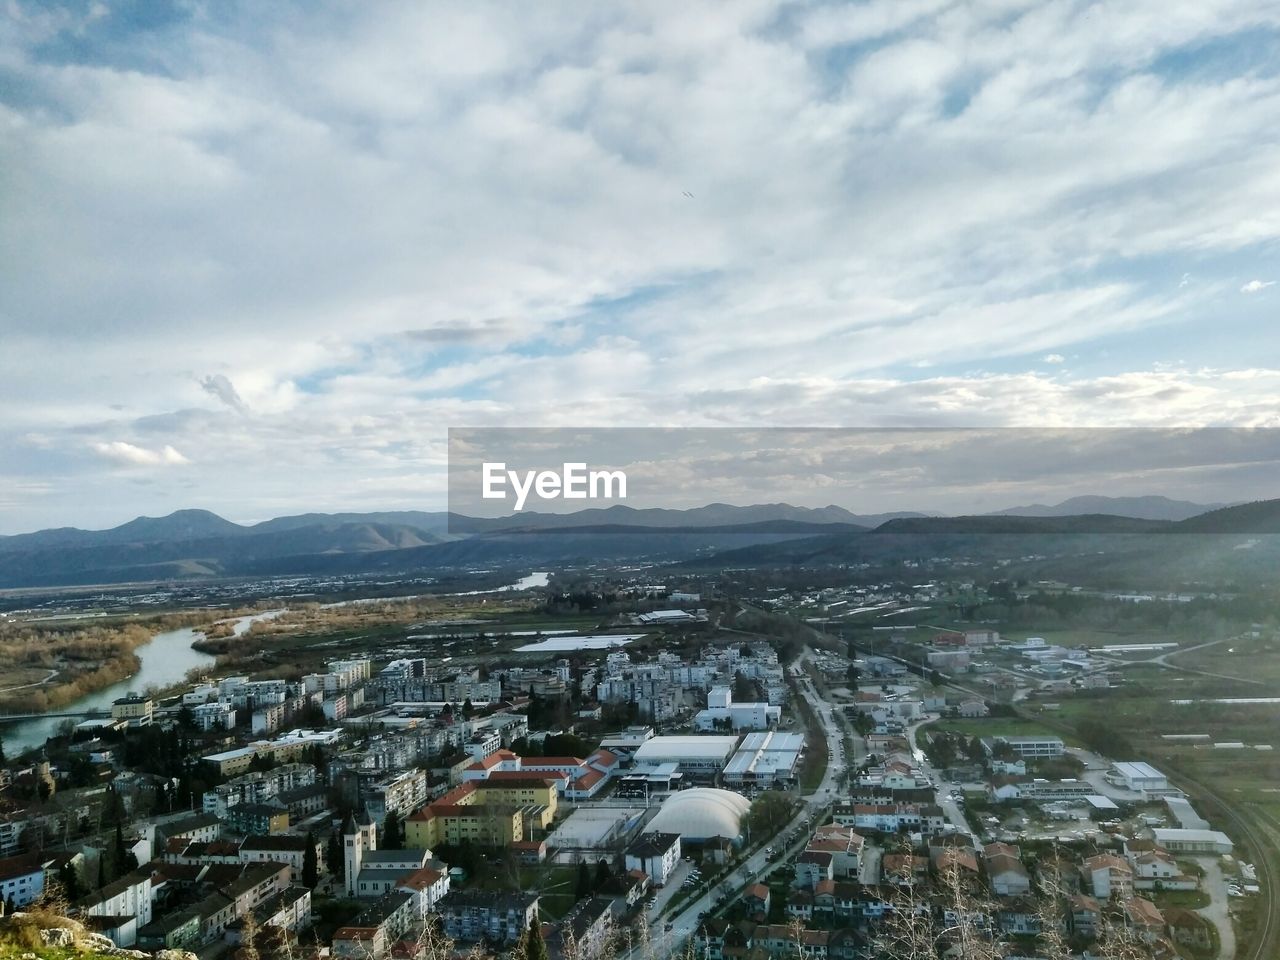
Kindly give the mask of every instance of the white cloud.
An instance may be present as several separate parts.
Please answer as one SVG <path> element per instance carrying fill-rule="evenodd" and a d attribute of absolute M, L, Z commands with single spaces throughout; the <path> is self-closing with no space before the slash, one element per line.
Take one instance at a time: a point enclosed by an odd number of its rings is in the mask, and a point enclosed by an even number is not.
<path fill-rule="evenodd" d="M 0 61 L 22 96 L 0 97 L 0 164 L 6 171 L 0 400 L 0 451 L 8 469 L 47 483 L 43 522 L 73 522 L 86 505 L 72 491 L 96 465 L 84 448 L 135 466 L 166 463 L 164 449 L 201 451 L 201 471 L 172 471 L 148 492 L 121 486 L 110 499 L 124 515 L 154 511 L 144 497 L 213 498 L 243 517 L 285 508 L 414 505 L 391 497 L 439 466 L 444 429 L 464 423 L 855 423 L 1045 415 L 1056 422 L 1211 418 L 1256 422 L 1274 416 L 1275 378 L 1151 369 L 1160 356 L 1197 356 L 1197 338 L 1215 335 L 1240 262 L 1280 238 L 1280 76 L 1223 58 L 1203 70 L 1170 71 L 1164 64 L 1280 25 L 1276 0 L 1204 0 L 1198 4 L 911 0 L 795 5 L 768 0 L 610 7 L 584 17 L 578 4 L 279 7 L 268 22 L 200 17 L 147 36 L 145 62 L 90 24 L 28 2 L 0 39 Z M 1103 371 L 1090 380 L 992 375 L 1028 355 L 1056 365 L 1086 342 Z M 78 63 L 54 60 L 63 29 L 93 55 Z M 0 527 L 31 527 L 20 506 L 4 507 Z M 1249 369 L 1253 354 L 1244 342 L 1228 368 Z"/>
<path fill-rule="evenodd" d="M 1275 281 L 1263 281 L 1255 279 L 1246 283 L 1240 288 L 1240 292 L 1246 294 L 1250 294 L 1259 292 L 1275 284 Z"/>
<path fill-rule="evenodd" d="M 1066 358 L 1061 354 L 1051 353 L 1042 357 L 1044 363 L 1057 365 L 1064 363 Z"/>
<path fill-rule="evenodd" d="M 92 447 L 99 455 L 117 462 L 135 466 L 166 466 L 185 465 L 191 462 L 171 445 L 165 445 L 157 450 L 149 449 L 123 441 L 93 442 Z"/>

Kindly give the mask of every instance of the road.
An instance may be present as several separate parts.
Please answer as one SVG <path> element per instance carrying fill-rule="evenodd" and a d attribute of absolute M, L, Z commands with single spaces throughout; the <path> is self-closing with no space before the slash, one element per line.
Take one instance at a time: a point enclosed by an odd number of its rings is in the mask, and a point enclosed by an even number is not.
<path fill-rule="evenodd" d="M 914 762 L 937 788 L 937 803 L 946 815 L 949 822 L 961 833 L 972 835 L 972 831 L 964 814 L 956 802 L 950 795 L 950 789 L 939 772 L 933 767 L 917 742 L 917 734 L 920 728 L 938 719 L 935 715 L 908 725 L 907 734 Z"/>
<path fill-rule="evenodd" d="M 827 767 L 822 781 L 813 793 L 803 798 L 795 816 L 776 836 L 785 837 L 797 833 L 794 843 L 776 848 L 772 857 L 766 854 L 767 843 L 737 866 L 725 877 L 693 899 L 675 908 L 674 912 L 664 916 L 656 910 L 648 931 L 649 949 L 639 943 L 623 954 L 619 960 L 647 960 L 648 956 L 659 958 L 673 956 L 696 931 L 702 914 L 711 910 L 722 895 L 732 898 L 743 888 L 755 882 L 776 863 L 784 862 L 802 849 L 811 834 L 803 825 L 809 819 L 814 826 L 822 822 L 836 797 L 846 763 L 844 737 L 839 734 L 827 740 L 829 751 Z M 797 687 L 824 726 L 830 731 L 843 731 L 843 718 L 837 717 L 831 704 L 819 697 L 811 682 L 806 677 L 798 682 Z M 865 741 L 855 735 L 853 741 L 857 755 L 852 759 L 855 766 L 865 755 Z M 810 659 L 813 652 L 806 647 L 800 659 Z"/>

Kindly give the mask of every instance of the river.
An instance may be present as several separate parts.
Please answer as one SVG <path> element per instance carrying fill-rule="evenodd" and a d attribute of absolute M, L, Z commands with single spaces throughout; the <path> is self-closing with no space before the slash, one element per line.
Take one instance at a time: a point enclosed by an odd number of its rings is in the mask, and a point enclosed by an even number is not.
<path fill-rule="evenodd" d="M 150 687 L 164 688 L 182 680 L 188 672 L 196 668 L 212 668 L 216 660 L 214 656 L 193 649 L 191 644 L 201 636 L 201 632 L 193 627 L 158 633 L 147 643 L 134 649 L 140 661 L 140 670 L 131 677 L 89 694 L 55 711 L 109 710 L 113 701 L 131 692 L 141 692 Z M 43 717 L 0 726 L 0 735 L 6 754 L 12 757 L 25 750 L 43 745 L 46 739 L 56 733 L 59 727 L 68 717 Z M 233 629 L 237 635 L 243 634 L 255 619 L 268 619 L 279 615 L 280 611 L 271 612 L 238 618 Z"/>
<path fill-rule="evenodd" d="M 179 682 L 194 668 L 212 668 L 216 661 L 214 656 L 193 649 L 191 644 L 202 635 L 193 627 L 158 633 L 147 643 L 134 649 L 140 661 L 140 670 L 131 677 L 89 694 L 60 708 L 56 712 L 109 710 L 113 701 L 132 692 L 141 692 L 149 688 L 164 688 Z M 8 756 L 12 757 L 26 750 L 43 745 L 46 739 L 56 733 L 60 725 L 69 718 L 55 716 L 38 718 L 0 726 L 0 739 Z M 535 572 L 507 586 L 492 590 L 450 594 L 456 596 L 521 590 L 548 585 L 550 573 Z M 273 619 L 285 611 L 275 610 L 236 619 L 234 631 L 237 636 L 247 631 L 254 620 Z M 375 598 L 329 605 L 338 606 L 346 604 L 410 598 Z"/>

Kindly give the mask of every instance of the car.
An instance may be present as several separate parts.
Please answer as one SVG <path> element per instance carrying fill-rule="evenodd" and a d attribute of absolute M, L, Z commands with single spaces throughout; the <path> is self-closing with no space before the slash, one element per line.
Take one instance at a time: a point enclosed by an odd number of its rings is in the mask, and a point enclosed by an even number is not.
<path fill-rule="evenodd" d="M 664 926 L 664 930 L 668 932 L 672 931 L 674 928 L 674 923 L 671 921 L 667 921 Z"/>

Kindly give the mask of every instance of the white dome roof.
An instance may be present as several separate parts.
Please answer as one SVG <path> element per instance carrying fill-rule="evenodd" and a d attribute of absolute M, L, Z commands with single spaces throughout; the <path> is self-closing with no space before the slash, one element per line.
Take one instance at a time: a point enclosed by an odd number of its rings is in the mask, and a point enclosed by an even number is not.
<path fill-rule="evenodd" d="M 740 794 L 726 790 L 700 787 L 679 791 L 666 800 L 659 812 L 644 829 L 644 833 L 662 832 L 679 834 L 683 839 L 702 840 L 717 837 L 735 839 L 741 834 L 741 821 L 751 807 L 749 801 Z"/>

